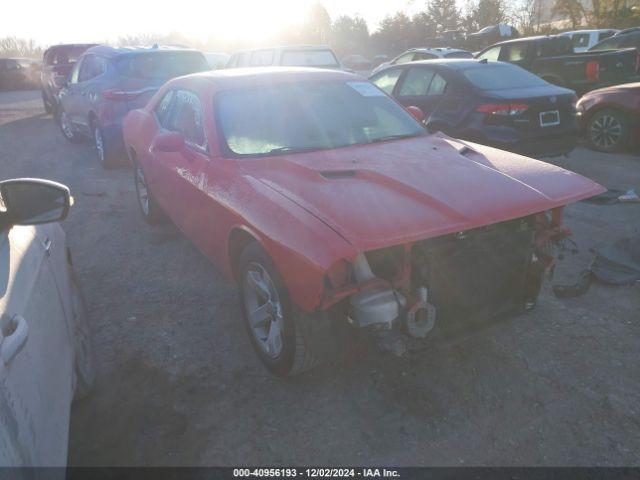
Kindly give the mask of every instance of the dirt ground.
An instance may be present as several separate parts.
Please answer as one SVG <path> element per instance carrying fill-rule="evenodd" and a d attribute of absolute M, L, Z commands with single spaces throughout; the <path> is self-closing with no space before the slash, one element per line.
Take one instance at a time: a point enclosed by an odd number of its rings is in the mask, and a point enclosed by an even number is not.
<path fill-rule="evenodd" d="M 89 302 L 98 372 L 95 392 L 73 407 L 69 451 L 70 465 L 290 465 L 294 464 L 483 465 L 640 465 L 640 286 L 612 287 L 595 284 L 585 296 L 568 300 L 555 299 L 547 288 L 534 312 L 496 323 L 399 360 L 370 350 L 345 363 L 327 366 L 290 381 L 271 377 L 256 359 L 241 323 L 236 287 L 226 282 L 195 248 L 171 226 L 151 227 L 143 223 L 136 207 L 131 170 L 102 171 L 88 146 L 68 144 L 41 107 L 38 92 L 0 93 L 0 178 L 26 176 L 51 178 L 69 185 L 77 201 L 64 226 L 75 264 Z M 640 230 L 640 204 L 604 206 L 581 203 L 568 207 L 566 221 L 573 231 L 581 253 L 568 255 L 559 267 L 556 281 L 571 281 L 593 256 L 588 250 Z M 614 188 L 640 188 L 640 157 L 632 155 L 602 155 L 579 147 L 570 157 L 554 161 Z"/>

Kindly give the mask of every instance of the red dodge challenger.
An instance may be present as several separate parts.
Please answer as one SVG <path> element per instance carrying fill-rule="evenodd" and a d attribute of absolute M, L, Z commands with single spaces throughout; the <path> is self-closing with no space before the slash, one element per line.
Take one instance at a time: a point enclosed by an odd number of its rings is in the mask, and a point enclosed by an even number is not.
<path fill-rule="evenodd" d="M 132 111 L 124 120 L 124 139 L 134 169 L 137 197 L 143 217 L 152 224 L 166 214 L 207 257 L 239 283 L 246 327 L 259 358 L 274 374 L 295 375 L 341 353 L 352 332 L 370 332 L 383 348 L 398 354 L 427 335 L 435 326 L 533 308 L 545 274 L 553 267 L 553 245 L 570 233 L 561 225 L 564 205 L 603 192 L 601 185 L 559 167 L 503 151 L 427 132 L 416 118 L 377 87 L 358 76 L 344 72 L 298 68 L 263 68 L 226 70 L 180 77 L 165 84 L 143 109 Z"/>

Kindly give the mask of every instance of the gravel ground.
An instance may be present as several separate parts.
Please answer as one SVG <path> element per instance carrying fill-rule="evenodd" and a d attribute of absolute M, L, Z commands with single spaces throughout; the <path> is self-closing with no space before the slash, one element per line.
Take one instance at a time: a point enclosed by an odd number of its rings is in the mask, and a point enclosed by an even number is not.
<path fill-rule="evenodd" d="M 640 285 L 613 288 L 596 283 L 584 297 L 559 301 L 546 290 L 534 311 L 449 340 L 401 360 L 364 350 L 344 364 L 329 365 L 290 381 L 270 377 L 255 357 L 241 324 L 236 287 L 228 283 L 173 226 L 150 227 L 143 223 L 136 208 L 131 170 L 101 171 L 88 146 L 68 144 L 41 107 L 38 92 L 6 92 L 0 94 L 0 178 L 27 176 L 51 178 L 69 185 L 77 201 L 64 227 L 90 307 L 98 375 L 94 393 L 73 406 L 69 458 L 70 465 L 275 465 L 310 464 L 469 465 L 640 465 Z M 558 281 L 571 281 L 592 257 L 588 250 L 639 230 L 640 205 L 599 206 L 582 203 L 568 207 L 567 219 L 581 252 L 567 257 L 558 268 Z M 632 155 L 603 155 L 579 148 L 569 157 L 556 162 L 612 187 L 640 189 L 640 158 Z"/>

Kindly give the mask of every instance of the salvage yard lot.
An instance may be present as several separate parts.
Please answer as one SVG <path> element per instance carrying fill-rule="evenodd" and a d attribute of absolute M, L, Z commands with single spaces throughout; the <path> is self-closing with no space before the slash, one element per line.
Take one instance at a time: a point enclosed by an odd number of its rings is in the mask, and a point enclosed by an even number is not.
<path fill-rule="evenodd" d="M 97 165 L 88 145 L 69 145 L 42 109 L 38 92 L 0 92 L 0 179 L 24 176 L 49 178 L 69 185 L 77 202 L 63 226 L 89 304 L 98 377 L 94 392 L 73 406 L 69 461 L 70 465 L 289 465 L 294 464 L 481 465 L 639 465 L 640 452 L 640 286 L 612 287 L 596 284 L 581 298 L 557 300 L 547 287 L 534 311 L 440 343 L 400 360 L 363 348 L 342 364 L 329 365 L 290 381 L 269 376 L 253 352 L 242 324 L 236 291 L 172 225 L 151 227 L 142 222 L 137 208 L 131 170 L 124 168 L 106 172 Z M 580 253 L 566 253 L 553 282 L 571 283 L 592 258 L 589 250 L 640 230 L 640 204 L 602 206 L 582 203 L 568 207 L 565 221 L 573 231 Z M 606 155 L 579 148 L 568 157 L 553 161 L 614 189 L 640 188 L 640 157 L 632 155 Z"/>

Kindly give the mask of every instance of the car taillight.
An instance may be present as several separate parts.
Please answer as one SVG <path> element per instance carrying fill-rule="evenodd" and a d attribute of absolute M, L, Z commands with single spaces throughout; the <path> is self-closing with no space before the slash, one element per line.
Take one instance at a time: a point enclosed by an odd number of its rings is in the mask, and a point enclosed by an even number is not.
<path fill-rule="evenodd" d="M 589 81 L 594 81 L 594 82 L 599 80 L 599 74 L 600 68 L 598 60 L 587 61 L 585 72 L 586 76 Z"/>
<path fill-rule="evenodd" d="M 530 107 L 525 104 L 482 104 L 476 108 L 476 112 L 484 113 L 488 115 L 513 116 L 519 115 L 526 111 Z"/>
<path fill-rule="evenodd" d="M 102 92 L 102 97 L 107 100 L 120 101 L 127 101 L 132 100 L 139 96 L 143 91 L 125 91 L 112 89 L 110 90 L 106 90 Z"/>

